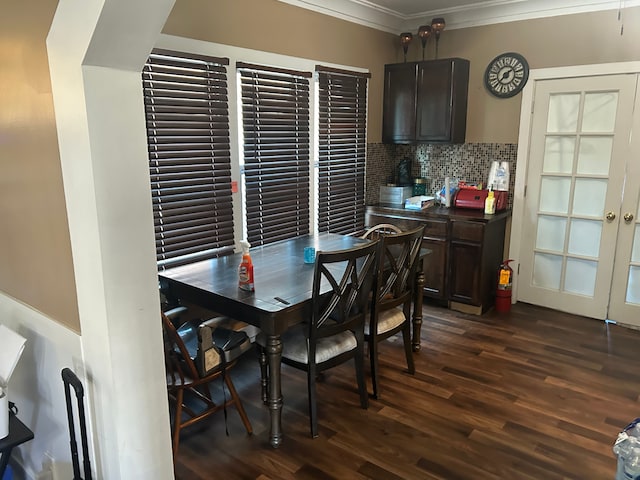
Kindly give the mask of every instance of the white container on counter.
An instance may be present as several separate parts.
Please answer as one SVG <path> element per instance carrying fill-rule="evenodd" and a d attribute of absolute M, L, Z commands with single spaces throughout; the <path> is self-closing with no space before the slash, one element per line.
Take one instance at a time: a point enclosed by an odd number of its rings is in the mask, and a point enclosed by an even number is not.
<path fill-rule="evenodd" d="M 487 184 L 487 188 L 491 188 L 495 191 L 509 191 L 510 176 L 509 167 L 509 162 L 505 161 L 497 162 L 499 161 L 493 161 L 489 172 Z"/>

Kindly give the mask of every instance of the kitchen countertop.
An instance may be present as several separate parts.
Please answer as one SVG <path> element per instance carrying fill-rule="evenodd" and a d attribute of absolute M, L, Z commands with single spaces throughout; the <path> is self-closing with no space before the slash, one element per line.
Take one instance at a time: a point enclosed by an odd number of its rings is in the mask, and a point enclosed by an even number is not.
<path fill-rule="evenodd" d="M 448 219 L 457 219 L 470 221 L 488 222 L 493 220 L 511 216 L 511 209 L 502 210 L 493 214 L 484 214 L 484 211 L 479 209 L 458 208 L 452 207 L 448 208 L 443 206 L 433 206 L 423 210 L 416 210 L 406 209 L 399 205 L 379 204 L 374 205 L 367 205 L 367 207 L 381 213 L 388 215 L 406 218 L 408 217 L 418 219 L 432 219 L 437 218 L 445 220 Z"/>

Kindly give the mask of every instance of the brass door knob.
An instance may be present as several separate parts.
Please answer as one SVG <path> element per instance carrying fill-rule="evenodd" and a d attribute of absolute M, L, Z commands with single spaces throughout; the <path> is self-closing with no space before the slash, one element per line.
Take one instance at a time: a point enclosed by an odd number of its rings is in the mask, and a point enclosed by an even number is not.
<path fill-rule="evenodd" d="M 630 222 L 634 219 L 634 215 L 631 213 L 625 213 L 624 217 L 625 222 Z"/>
<path fill-rule="evenodd" d="M 616 215 L 613 211 L 609 211 L 606 215 L 606 219 L 609 221 L 613 221 L 616 217 Z"/>

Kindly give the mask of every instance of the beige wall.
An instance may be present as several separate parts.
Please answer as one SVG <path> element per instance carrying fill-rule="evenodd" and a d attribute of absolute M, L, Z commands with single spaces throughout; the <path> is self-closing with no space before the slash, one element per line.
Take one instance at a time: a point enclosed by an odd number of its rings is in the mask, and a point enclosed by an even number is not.
<path fill-rule="evenodd" d="M 514 51 L 524 55 L 532 69 L 574 65 L 608 63 L 640 60 L 640 8 L 624 9 L 621 23 L 617 20 L 618 10 L 564 16 L 448 31 L 442 33 L 439 50 L 439 57 L 458 56 L 471 60 L 466 142 L 471 143 L 479 142 L 496 143 L 517 143 L 518 136 L 521 94 L 509 99 L 498 99 L 488 94 L 483 85 L 483 77 L 487 64 L 499 53 Z M 411 58 L 418 59 L 420 53 L 417 45 L 412 45 Z M 621 24 L 624 23 L 624 33 L 620 36 Z"/>
<path fill-rule="evenodd" d="M 344 65 L 369 69 L 372 75 L 369 87 L 369 115 L 368 136 L 369 142 L 379 142 L 381 137 L 381 100 L 382 96 L 384 64 L 399 61 L 396 36 L 296 7 L 274 0 L 226 0 L 213 2 L 209 0 L 177 0 L 173 10 L 163 30 L 165 34 L 188 37 L 223 44 Z"/>
<path fill-rule="evenodd" d="M 35 9 L 30 3 L 17 0 L 3 0 L 0 18 L 0 163 L 0 280 L 0 290 L 77 331 L 79 324 L 71 251 L 60 165 L 45 41 L 58 0 L 42 0 Z"/>
<path fill-rule="evenodd" d="M 466 142 L 471 143 L 517 143 L 521 95 L 508 99 L 497 99 L 486 92 L 482 80 L 486 65 L 499 53 L 515 51 L 525 56 L 532 69 L 582 64 L 592 64 L 640 60 L 640 8 L 624 9 L 620 23 L 616 10 L 499 24 L 481 27 L 444 31 L 439 46 L 439 58 L 459 56 L 471 61 Z M 381 32 L 301 9 L 273 0 L 231 0 L 212 2 L 205 0 L 178 0 L 164 29 L 164 33 L 237 46 L 367 68 L 372 72 L 369 97 L 369 142 L 381 142 L 382 97 L 384 64 L 403 61 L 397 35 Z M 421 60 L 422 50 L 416 34 L 406 60 Z M 426 51 L 426 59 L 435 58 L 435 46 L 432 39 Z M 624 23 L 624 35 L 619 34 Z"/>
<path fill-rule="evenodd" d="M 3 0 L 0 21 L 0 182 L 0 290 L 78 332 L 79 326 L 78 311 L 48 69 L 45 40 L 57 0 L 42 0 L 34 10 L 27 1 Z M 467 142 L 517 143 L 520 106 L 520 96 L 504 100 L 494 99 L 483 89 L 482 76 L 487 63 L 500 52 L 516 51 L 524 55 L 532 68 L 640 60 L 640 8 L 623 10 L 624 35 L 620 35 L 617 10 L 458 30 L 445 31 L 440 42 L 440 57 L 459 56 L 471 60 L 470 98 L 468 113 Z M 372 73 L 369 101 L 369 142 L 380 142 L 383 65 L 403 60 L 396 36 L 304 10 L 273 0 L 178 0 L 164 28 L 164 33 L 369 69 Z M 408 60 L 420 59 L 421 53 L 417 40 L 410 48 Z M 426 58 L 434 58 L 432 44 Z"/>

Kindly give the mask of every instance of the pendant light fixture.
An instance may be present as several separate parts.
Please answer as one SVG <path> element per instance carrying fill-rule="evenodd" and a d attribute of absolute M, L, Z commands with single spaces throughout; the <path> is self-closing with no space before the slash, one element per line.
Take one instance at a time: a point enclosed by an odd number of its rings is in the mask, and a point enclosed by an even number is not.
<path fill-rule="evenodd" d="M 425 60 L 425 47 L 427 46 L 428 40 L 432 33 L 432 29 L 431 25 L 423 25 L 419 27 L 418 35 L 420 38 L 422 46 L 422 60 Z"/>
<path fill-rule="evenodd" d="M 408 47 L 411 42 L 413 38 L 413 37 L 412 33 L 408 32 L 404 32 L 400 34 L 400 42 L 402 46 L 404 55 L 404 62 L 408 61 L 407 60 L 407 55 Z"/>
<path fill-rule="evenodd" d="M 438 59 L 438 45 L 441 32 L 445 29 L 446 24 L 444 18 L 438 17 L 432 19 L 431 27 L 433 32 L 435 36 L 436 45 L 436 49 L 435 58 Z"/>

